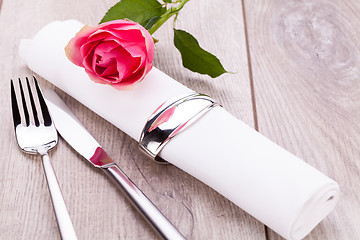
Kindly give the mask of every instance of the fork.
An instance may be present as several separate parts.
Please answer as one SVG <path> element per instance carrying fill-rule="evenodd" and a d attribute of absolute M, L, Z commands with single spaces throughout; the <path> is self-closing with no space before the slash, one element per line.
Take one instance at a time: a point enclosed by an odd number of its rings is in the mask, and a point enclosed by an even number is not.
<path fill-rule="evenodd" d="M 37 96 L 38 102 L 33 101 L 36 96 L 32 93 L 28 78 L 26 76 L 26 81 L 28 93 L 28 98 L 25 96 L 20 77 L 19 80 L 19 88 L 23 110 L 23 117 L 21 117 L 20 110 L 16 96 L 16 93 L 13 81 L 11 79 L 11 95 L 13 119 L 16 138 L 19 146 L 24 152 L 32 154 L 40 154 L 42 158 L 42 162 L 55 214 L 61 237 L 64 240 L 73 239 L 77 239 L 71 220 L 69 215 L 54 171 L 49 158 L 48 151 L 55 147 L 58 141 L 58 137 L 56 129 L 53 123 L 36 78 L 33 75 Z M 31 105 L 32 113 L 29 113 L 27 105 Z M 38 114 L 38 109 L 42 116 L 42 118 Z"/>

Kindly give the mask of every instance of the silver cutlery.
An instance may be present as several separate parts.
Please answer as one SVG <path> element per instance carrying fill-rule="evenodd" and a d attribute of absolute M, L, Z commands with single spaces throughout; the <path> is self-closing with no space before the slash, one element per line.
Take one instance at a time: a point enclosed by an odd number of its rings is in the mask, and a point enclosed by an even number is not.
<path fill-rule="evenodd" d="M 94 166 L 102 169 L 116 184 L 133 205 L 150 224 L 163 239 L 186 239 L 171 223 L 135 185 L 122 171 L 118 166 L 106 153 L 100 145 L 81 124 L 80 122 L 55 92 L 47 89 L 44 93 L 46 101 L 58 131 L 63 138 L 80 154 L 85 158 Z"/>
<path fill-rule="evenodd" d="M 32 154 L 40 154 L 42 158 L 42 162 L 56 218 L 62 239 L 67 240 L 77 239 L 71 220 L 69 215 L 54 171 L 49 158 L 48 151 L 55 147 L 58 141 L 58 136 L 52 120 L 38 84 L 36 78 L 33 76 L 36 95 L 32 90 L 33 87 L 30 86 L 29 80 L 26 76 L 26 82 L 28 94 L 28 98 L 24 93 L 21 79 L 19 77 L 19 91 L 22 108 L 22 112 L 19 107 L 16 95 L 17 95 L 13 81 L 11 79 L 11 95 L 13 119 L 16 138 L 19 146 L 24 152 Z M 31 105 L 31 111 L 29 111 L 28 105 Z"/>

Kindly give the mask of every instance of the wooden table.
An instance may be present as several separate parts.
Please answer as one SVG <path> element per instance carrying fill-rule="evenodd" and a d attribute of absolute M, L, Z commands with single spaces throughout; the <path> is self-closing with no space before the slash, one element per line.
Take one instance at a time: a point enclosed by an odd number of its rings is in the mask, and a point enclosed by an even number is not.
<path fill-rule="evenodd" d="M 224 75 L 216 79 L 192 73 L 182 67 L 179 54 L 172 44 L 171 22 L 154 34 L 160 41 L 157 45 L 154 65 L 175 79 L 196 91 L 206 93 L 219 100 L 228 111 L 283 147 L 304 160 L 338 182 L 341 188 L 341 199 L 335 210 L 308 235 L 305 239 L 360 239 L 360 53 L 360 2 L 355 0 L 344 1 L 328 0 L 309 1 L 283 0 L 193 0 L 188 3 L 179 15 L 177 27 L 187 30 L 197 37 L 202 46 L 219 57 L 226 68 L 237 73 Z M 0 222 L 0 239 L 60 239 L 39 157 L 22 154 L 14 137 L 10 105 L 10 78 L 25 77 L 33 74 L 24 64 L 17 53 L 20 39 L 32 37 L 40 28 L 52 21 L 74 18 L 88 24 L 97 24 L 109 7 L 115 4 L 117 0 L 61 0 L 34 1 L 16 0 L 3 0 L 0 10 L 1 127 Z M 93 135 L 127 174 L 177 227 L 190 239 L 281 239 L 278 235 L 210 188 L 172 165 L 164 166 L 150 161 L 140 153 L 136 142 L 112 125 L 61 91 L 56 90 Z M 152 239 L 157 237 L 103 173 L 93 168 L 62 140 L 50 154 L 79 239 Z M 39 78 L 42 88 L 56 88 L 44 79 Z"/>

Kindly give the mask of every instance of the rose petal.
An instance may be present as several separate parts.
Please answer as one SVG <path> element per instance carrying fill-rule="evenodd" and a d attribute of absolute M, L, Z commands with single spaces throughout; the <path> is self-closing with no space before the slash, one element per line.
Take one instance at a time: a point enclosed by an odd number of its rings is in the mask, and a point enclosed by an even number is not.
<path fill-rule="evenodd" d="M 117 61 L 117 69 L 119 74 L 119 78 L 122 79 L 123 79 L 126 74 L 130 71 L 131 72 L 133 68 L 132 66 L 133 64 L 134 58 L 122 47 L 120 46 L 110 52 L 109 53 L 109 57 L 116 57 Z"/>
<path fill-rule="evenodd" d="M 115 28 L 120 27 L 131 26 L 138 25 L 138 24 L 132 21 L 128 20 L 121 19 L 119 20 L 115 20 L 103 23 L 99 25 L 98 24 L 99 28 L 107 29 L 110 26 L 108 25 L 112 26 L 109 28 Z"/>
<path fill-rule="evenodd" d="M 132 75 L 128 78 L 116 84 L 112 84 L 113 87 L 119 90 L 122 90 L 128 88 L 128 86 L 129 86 L 135 83 L 140 82 L 144 79 L 147 73 L 151 70 L 152 66 L 153 65 L 146 65 L 145 67 L 136 73 Z"/>
<path fill-rule="evenodd" d="M 144 43 L 144 37 L 142 33 L 139 29 L 130 29 L 126 30 L 120 29 L 122 30 L 113 30 L 111 31 L 113 35 L 117 36 L 117 38 L 127 42 L 140 43 Z"/>
<path fill-rule="evenodd" d="M 114 58 L 110 58 L 106 60 L 107 62 L 108 63 L 103 65 L 97 64 L 95 66 L 95 73 L 105 78 L 106 78 L 106 75 L 112 75 L 116 74 L 118 76 L 117 70 L 117 66 L 116 59 Z M 115 68 L 114 71 L 109 71 L 114 68 Z"/>
<path fill-rule="evenodd" d="M 96 40 L 97 40 L 98 35 L 102 36 L 108 34 L 113 36 L 116 38 L 121 38 L 124 40 L 132 41 L 137 40 L 133 38 L 137 38 L 141 39 L 142 34 L 140 29 L 137 27 L 142 25 L 136 24 L 139 26 L 134 25 L 130 27 L 118 27 L 112 26 L 108 28 L 98 28 L 92 32 L 89 36 L 89 41 Z M 123 37 L 121 36 L 125 34 L 127 34 Z M 144 31 L 146 31 L 145 28 Z"/>
<path fill-rule="evenodd" d="M 87 55 L 90 50 L 95 46 L 102 41 L 104 41 L 108 38 L 106 37 L 112 36 L 111 34 L 107 33 L 102 33 L 95 35 L 91 38 L 89 37 L 86 43 L 81 46 L 80 50 L 83 57 Z"/>
<path fill-rule="evenodd" d="M 131 27 L 133 28 L 123 29 L 117 29 L 116 33 L 117 33 L 120 38 L 125 41 L 134 42 L 146 41 L 145 42 L 146 52 L 148 52 L 149 60 L 150 58 L 151 62 L 153 61 L 154 53 L 155 46 L 154 45 L 153 39 L 149 32 L 143 27 L 140 25 L 135 27 L 137 27 L 138 28 Z M 139 32 L 140 33 L 142 37 L 139 36 Z M 115 32 L 115 29 L 111 31 Z"/>
<path fill-rule="evenodd" d="M 153 39 L 149 32 L 143 28 L 142 32 L 144 39 L 145 37 L 146 46 L 147 50 L 148 58 L 150 61 L 150 63 L 152 63 L 154 56 L 155 47 Z"/>
<path fill-rule="evenodd" d="M 95 53 L 97 54 L 110 52 L 113 49 L 118 47 L 119 45 L 116 41 L 112 40 L 105 40 L 107 41 L 102 41 L 96 48 Z"/>
<path fill-rule="evenodd" d="M 119 46 L 116 42 L 112 41 L 103 41 L 96 46 L 94 53 L 94 57 L 96 62 L 95 64 L 102 67 L 107 67 L 108 65 L 113 63 L 113 59 L 116 59 L 116 56 L 109 55 L 109 52 L 115 48 Z"/>
<path fill-rule="evenodd" d="M 140 57 L 145 60 L 146 57 L 147 59 L 147 51 L 144 43 L 142 44 L 134 43 L 130 42 L 126 42 L 122 41 L 121 43 L 120 41 L 120 45 L 125 49 L 134 57 Z"/>
<path fill-rule="evenodd" d="M 95 74 L 104 77 L 102 75 L 103 73 L 106 69 L 106 67 L 103 67 L 96 65 L 95 64 L 94 69 Z"/>
<path fill-rule="evenodd" d="M 105 39 L 110 36 L 112 36 L 111 32 L 105 31 L 98 30 L 94 31 L 90 36 L 89 34 L 88 41 L 89 42 L 97 41 Z"/>
<path fill-rule="evenodd" d="M 84 58 L 82 62 L 82 66 L 86 69 L 91 70 L 93 70 L 93 66 L 94 54 L 96 46 L 84 57 Z"/>
<path fill-rule="evenodd" d="M 118 81 L 119 78 L 118 75 L 116 62 L 114 59 L 114 64 L 111 65 L 106 68 L 104 72 L 99 76 L 101 76 L 105 78 L 111 78 Z"/>
<path fill-rule="evenodd" d="M 101 40 L 106 41 L 116 41 L 118 44 L 123 46 L 132 56 L 136 57 L 141 56 L 142 58 L 146 57 L 146 52 L 148 51 L 146 45 L 145 39 L 141 33 L 142 32 L 137 29 L 133 29 L 134 31 L 130 33 L 126 33 L 126 31 L 114 32 L 102 30 L 100 29 L 93 33 L 92 34 L 90 38 L 89 36 L 89 41 L 97 41 Z M 89 48 L 85 48 L 82 52 L 83 56 L 85 55 L 84 53 Z M 153 57 L 153 52 L 151 55 L 151 60 Z M 102 35 L 99 38 L 98 35 Z M 91 46 L 91 43 L 87 43 L 90 44 Z"/>
<path fill-rule="evenodd" d="M 93 31 L 93 27 L 86 25 L 76 34 L 74 38 L 71 39 L 65 48 L 65 53 L 68 59 L 75 64 L 79 66 L 82 66 L 82 61 L 83 61 L 82 57 L 80 53 L 80 48 L 87 40 L 87 35 L 88 35 Z"/>
<path fill-rule="evenodd" d="M 95 42 L 88 42 L 81 46 L 80 49 L 80 53 L 82 57 L 86 57 L 89 53 L 89 52 L 93 51 L 96 46 L 101 42 L 99 41 Z"/>
<path fill-rule="evenodd" d="M 89 41 L 95 41 L 107 38 L 108 37 L 113 38 L 117 38 L 117 36 L 115 35 L 110 31 L 102 29 L 99 29 L 95 31 L 90 35 L 89 36 Z"/>
<path fill-rule="evenodd" d="M 85 69 L 85 71 L 88 75 L 91 80 L 97 83 L 106 84 L 111 84 L 109 83 L 103 78 L 93 73 L 91 70 Z"/>

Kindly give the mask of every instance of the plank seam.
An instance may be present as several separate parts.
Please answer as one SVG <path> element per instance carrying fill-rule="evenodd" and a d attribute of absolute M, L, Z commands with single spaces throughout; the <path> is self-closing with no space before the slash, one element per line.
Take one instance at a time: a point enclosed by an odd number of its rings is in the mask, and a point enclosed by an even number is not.
<path fill-rule="evenodd" d="M 250 84 L 250 91 L 252 106 L 253 113 L 254 127 L 256 131 L 259 131 L 258 122 L 257 111 L 255 95 L 254 83 L 252 67 L 251 61 L 251 57 L 249 43 L 248 33 L 247 28 L 247 24 L 245 10 L 245 4 L 244 0 L 241 0 L 242 6 L 243 20 L 244 26 L 244 30 L 246 49 L 247 56 L 248 68 Z"/>
<path fill-rule="evenodd" d="M 258 120 L 256 102 L 255 95 L 255 91 L 253 75 L 251 60 L 251 55 L 250 50 L 248 33 L 247 28 L 246 12 L 245 7 L 245 0 L 241 0 L 242 7 L 242 11 L 244 27 L 244 31 L 246 48 L 248 67 L 249 76 L 250 84 L 250 91 L 251 99 L 253 114 L 254 127 L 256 131 L 259 131 Z M 269 240 L 269 231 L 268 227 L 264 224 L 265 240 Z"/>

